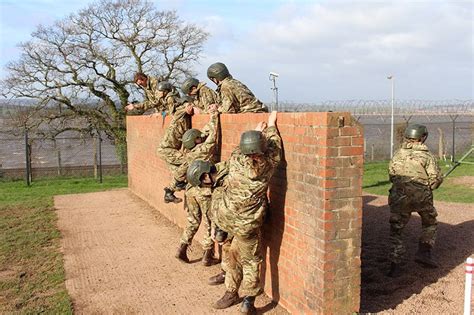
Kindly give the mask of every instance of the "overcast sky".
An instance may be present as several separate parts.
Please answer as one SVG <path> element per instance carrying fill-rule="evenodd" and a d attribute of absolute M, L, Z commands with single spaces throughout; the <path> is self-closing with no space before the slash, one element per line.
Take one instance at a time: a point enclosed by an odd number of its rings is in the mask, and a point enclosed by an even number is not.
<path fill-rule="evenodd" d="M 246 84 L 262 101 L 272 101 L 272 95 L 268 72 L 275 72 L 280 75 L 277 79 L 280 101 L 315 102 L 328 100 L 371 99 L 390 99 L 391 87 L 387 75 L 395 75 L 395 96 L 399 99 L 423 99 L 428 100 L 473 99 L 474 92 L 474 1 L 401 0 L 387 1 L 315 1 L 239 0 L 192 1 L 188 0 L 153 1 L 159 9 L 174 9 L 182 19 L 198 24 L 211 33 L 200 62 L 195 68 L 201 80 L 207 81 L 209 86 L 214 87 L 206 78 L 206 69 L 212 63 L 218 61 L 226 63 L 233 76 Z M 20 58 L 16 43 L 28 40 L 38 24 L 47 25 L 85 7 L 94 1 L 54 0 L 0 0 L 1 20 L 0 30 L 1 50 L 1 78 L 5 77 L 4 65 L 9 61 Z"/>

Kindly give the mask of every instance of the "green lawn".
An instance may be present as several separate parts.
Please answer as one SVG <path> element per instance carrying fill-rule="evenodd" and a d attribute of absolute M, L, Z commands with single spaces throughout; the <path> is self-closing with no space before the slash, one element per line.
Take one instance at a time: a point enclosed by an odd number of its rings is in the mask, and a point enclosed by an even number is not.
<path fill-rule="evenodd" d="M 72 305 L 64 284 L 65 279 L 63 265 L 63 258 L 59 250 L 60 233 L 57 229 L 57 217 L 53 207 L 53 196 L 60 194 L 91 192 L 127 186 L 127 176 L 117 176 L 104 178 L 102 185 L 91 178 L 65 178 L 36 180 L 29 188 L 23 181 L 0 181 L 0 314 L 9 313 L 34 314 L 40 313 L 55 314 L 72 314 Z"/>
<path fill-rule="evenodd" d="M 451 202 L 470 203 L 474 203 L 474 189 L 472 185 L 470 186 L 465 183 L 460 183 L 459 181 L 461 176 L 470 176 L 474 177 L 474 165 L 468 164 L 461 164 L 446 178 L 440 188 L 434 191 L 434 199 L 437 200 Z M 364 192 L 380 195 L 388 195 L 388 191 L 391 185 L 388 179 L 388 161 L 383 162 L 377 162 L 367 163 L 364 165 L 363 188 Z M 449 171 L 450 165 L 447 167 L 445 162 L 440 162 L 443 173 Z"/>

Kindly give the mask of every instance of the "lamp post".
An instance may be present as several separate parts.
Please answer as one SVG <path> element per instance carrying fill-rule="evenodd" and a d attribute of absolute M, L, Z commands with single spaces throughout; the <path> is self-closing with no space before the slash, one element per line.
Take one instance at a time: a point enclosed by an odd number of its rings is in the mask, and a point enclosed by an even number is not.
<path fill-rule="evenodd" d="M 269 80 L 273 82 L 273 87 L 270 89 L 274 92 L 275 108 L 272 108 L 272 110 L 278 110 L 278 87 L 276 87 L 276 78 L 280 75 L 271 71 L 269 75 Z"/>
<path fill-rule="evenodd" d="M 394 157 L 393 156 L 394 142 L 394 77 L 395 76 L 391 75 L 386 78 L 390 80 L 391 80 L 391 131 L 390 150 L 390 158 Z"/>

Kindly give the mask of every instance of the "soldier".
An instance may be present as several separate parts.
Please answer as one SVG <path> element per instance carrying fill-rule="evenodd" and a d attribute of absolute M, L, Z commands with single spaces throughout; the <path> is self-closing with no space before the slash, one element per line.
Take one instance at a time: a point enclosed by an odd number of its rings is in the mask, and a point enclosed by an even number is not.
<path fill-rule="evenodd" d="M 182 85 L 181 89 L 184 94 L 194 98 L 193 104 L 195 113 L 197 114 L 201 111 L 205 113 L 209 113 L 208 109 L 209 105 L 214 104 L 218 104 L 219 102 L 218 96 L 216 92 L 210 88 L 206 86 L 205 82 L 200 82 L 195 78 L 187 78 Z"/>
<path fill-rule="evenodd" d="M 223 113 L 263 112 L 267 112 L 267 109 L 262 102 L 257 99 L 247 86 L 232 77 L 225 64 L 219 62 L 213 64 L 207 69 L 207 77 L 217 85 L 217 90 L 220 100 L 219 111 Z"/>
<path fill-rule="evenodd" d="M 140 88 L 144 90 L 145 96 L 145 100 L 141 103 L 131 103 L 126 106 L 124 110 L 129 111 L 135 109 L 141 109 L 146 111 L 152 108 L 155 109 L 155 113 L 164 111 L 168 109 L 163 101 L 166 94 L 172 95 L 176 98 L 180 97 L 179 93 L 176 88 L 166 81 L 162 80 L 162 77 L 156 77 L 148 76 L 141 72 L 137 72 L 134 77 L 134 81 L 138 86 Z"/>
<path fill-rule="evenodd" d="M 135 109 L 141 109 L 145 111 L 154 108 L 156 112 L 164 110 L 160 101 L 159 84 L 158 78 L 145 75 L 145 73 L 137 72 L 134 77 L 134 81 L 138 86 L 138 87 L 143 89 L 145 94 L 145 101 L 135 104 L 131 103 L 126 106 L 124 110 L 129 111 Z"/>
<path fill-rule="evenodd" d="M 442 181 L 441 173 L 436 159 L 424 143 L 428 135 L 427 127 L 415 124 L 407 127 L 404 133 L 404 141 L 401 148 L 396 151 L 389 165 L 389 175 L 392 186 L 389 193 L 390 219 L 390 232 L 391 250 L 389 258 L 392 263 L 388 275 L 394 278 L 400 274 L 400 263 L 405 250 L 402 240 L 402 232 L 409 220 L 412 212 L 418 212 L 422 222 L 422 232 L 419 242 L 418 250 L 414 260 L 426 267 L 435 268 L 439 266 L 430 255 L 434 244 L 437 230 L 437 212 L 433 205 L 433 195 L 432 190 L 438 188 Z"/>
<path fill-rule="evenodd" d="M 164 104 L 166 104 L 167 110 L 172 117 L 171 123 L 166 130 L 157 150 L 157 154 L 166 162 L 172 174 L 172 181 L 169 186 L 164 188 L 165 193 L 164 200 L 167 203 L 171 202 L 178 203 L 182 201 L 182 199 L 175 196 L 174 192 L 184 189 L 186 185 L 185 181 L 178 181 L 175 179 L 180 177 L 177 173 L 179 168 L 184 161 L 184 156 L 181 150 L 182 142 L 182 138 L 184 134 L 190 127 L 189 100 L 186 98 L 177 99 L 171 94 L 172 88 L 171 84 L 168 83 L 166 92 L 164 94 Z"/>
<path fill-rule="evenodd" d="M 202 219 L 204 217 L 205 235 L 202 243 L 204 252 L 202 261 L 205 266 L 211 266 L 214 254 L 214 244 L 211 238 L 211 222 L 209 217 L 211 201 L 211 187 L 201 187 L 189 184 L 186 188 L 187 221 L 187 226 L 183 232 L 177 252 L 175 257 L 184 262 L 189 263 L 186 251 L 198 229 Z M 209 130 L 209 134 L 206 138 L 199 129 L 189 129 L 184 133 L 182 141 L 184 149 L 184 161 L 177 173 L 184 170 L 185 175 L 189 183 L 199 179 L 191 178 L 196 172 L 196 168 L 187 168 L 194 160 L 205 161 L 213 161 L 217 142 L 218 126 L 218 116 L 217 105 L 214 104 L 209 107 L 211 114 L 210 120 L 205 128 Z"/>
<path fill-rule="evenodd" d="M 230 307 L 239 301 L 238 291 L 240 287 L 244 297 L 240 310 L 243 314 L 253 313 L 257 310 L 254 305 L 255 297 L 262 292 L 259 273 L 262 261 L 260 250 L 261 242 L 261 228 L 268 203 L 267 198 L 267 191 L 270 179 L 281 159 L 282 145 L 276 126 L 277 111 L 273 111 L 269 116 L 268 125 L 263 122 L 259 123 L 256 129 L 244 132 L 241 136 L 240 144 L 226 163 L 228 170 L 222 186 L 213 193 L 212 208 L 214 222 L 220 230 L 226 231 L 231 239 L 227 254 L 228 264 L 224 264 L 226 292 L 223 297 L 216 302 L 212 307 L 219 309 Z"/>

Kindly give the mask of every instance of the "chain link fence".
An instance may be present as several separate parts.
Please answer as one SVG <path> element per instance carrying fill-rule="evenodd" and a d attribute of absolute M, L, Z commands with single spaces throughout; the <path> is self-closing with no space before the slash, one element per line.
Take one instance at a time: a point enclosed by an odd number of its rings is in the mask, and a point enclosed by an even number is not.
<path fill-rule="evenodd" d="M 465 153 L 474 145 L 474 100 L 444 100 L 438 101 L 416 100 L 397 100 L 393 107 L 394 119 L 394 150 L 398 148 L 403 138 L 403 132 L 407 124 L 415 123 L 426 125 L 429 131 L 429 136 L 426 142 L 431 151 L 437 155 L 440 159 L 454 161 Z M 345 100 L 343 101 L 327 101 L 316 104 L 304 104 L 287 102 L 279 104 L 278 110 L 284 112 L 302 112 L 343 111 L 350 112 L 364 127 L 364 145 L 366 161 L 378 161 L 390 159 L 391 129 L 391 100 Z"/>
<path fill-rule="evenodd" d="M 49 139 L 30 137 L 26 133 L 24 137 L 0 137 L 0 178 L 9 179 L 19 179 L 23 178 L 29 181 L 42 177 L 73 176 L 93 176 L 101 180 L 102 175 L 109 175 L 122 174 L 126 173 L 126 165 L 120 163 L 117 157 L 113 141 L 97 137 L 82 137 L 66 136 Z"/>

